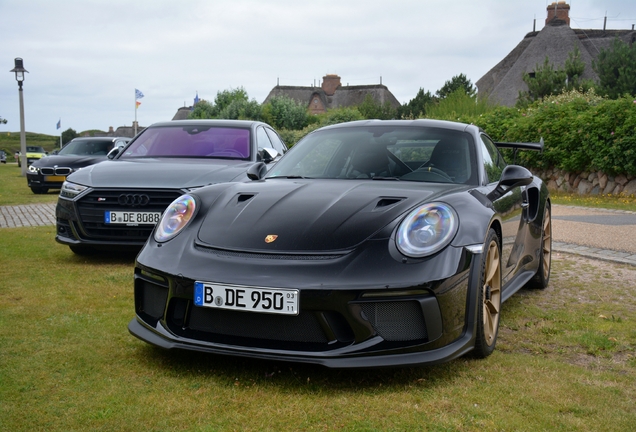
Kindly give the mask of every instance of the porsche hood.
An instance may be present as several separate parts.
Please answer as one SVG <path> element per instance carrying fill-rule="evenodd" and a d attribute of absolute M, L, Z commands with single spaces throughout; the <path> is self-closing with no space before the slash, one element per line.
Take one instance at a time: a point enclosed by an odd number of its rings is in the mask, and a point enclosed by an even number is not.
<path fill-rule="evenodd" d="M 417 184 L 414 188 L 394 187 L 391 182 L 370 181 L 360 182 L 329 180 L 294 181 L 290 180 L 272 179 L 261 182 L 234 184 L 216 197 L 204 218 L 198 234 L 198 240 L 207 246 L 220 249 L 279 253 L 340 251 L 350 249 L 372 236 L 412 207 L 458 186 Z"/>

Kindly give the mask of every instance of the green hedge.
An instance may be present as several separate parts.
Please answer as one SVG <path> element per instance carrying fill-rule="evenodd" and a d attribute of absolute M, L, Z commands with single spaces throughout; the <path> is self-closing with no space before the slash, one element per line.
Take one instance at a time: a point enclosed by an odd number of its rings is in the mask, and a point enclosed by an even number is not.
<path fill-rule="evenodd" d="M 537 102 L 526 109 L 500 107 L 477 117 L 464 117 L 457 120 L 475 124 L 481 127 L 496 141 L 537 141 L 543 137 L 545 144 L 544 153 L 530 152 L 520 152 L 518 162 L 526 166 L 539 169 L 556 168 L 571 172 L 600 171 L 610 175 L 626 174 L 636 176 L 636 101 L 631 95 L 615 100 L 604 99 L 590 92 L 584 94 L 574 91 Z"/>

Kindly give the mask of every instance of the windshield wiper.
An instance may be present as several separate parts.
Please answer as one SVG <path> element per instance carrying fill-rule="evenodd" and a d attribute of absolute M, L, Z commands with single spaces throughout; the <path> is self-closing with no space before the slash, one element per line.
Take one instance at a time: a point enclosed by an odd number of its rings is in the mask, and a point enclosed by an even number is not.
<path fill-rule="evenodd" d="M 311 177 L 307 177 L 298 175 L 291 175 L 287 176 L 283 175 L 278 175 L 280 176 L 274 176 L 268 177 L 266 178 L 272 179 L 276 178 L 295 179 L 311 179 Z"/>
<path fill-rule="evenodd" d="M 386 180 L 401 181 L 401 179 L 397 177 L 389 177 L 379 176 L 375 176 L 370 179 L 375 180 Z"/>

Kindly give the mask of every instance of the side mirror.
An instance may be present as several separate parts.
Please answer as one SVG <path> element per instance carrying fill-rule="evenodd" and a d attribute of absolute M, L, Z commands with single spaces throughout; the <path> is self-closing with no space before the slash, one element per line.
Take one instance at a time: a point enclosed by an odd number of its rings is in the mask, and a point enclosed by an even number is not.
<path fill-rule="evenodd" d="M 266 174 L 267 172 L 267 168 L 265 163 L 263 162 L 257 162 L 248 168 L 247 173 L 248 178 L 251 180 L 259 180 L 263 178 Z"/>
<path fill-rule="evenodd" d="M 527 169 L 517 165 L 508 165 L 503 171 L 499 182 L 494 190 L 486 196 L 490 201 L 494 201 L 504 195 L 509 190 L 516 187 L 530 184 L 533 180 L 533 174 Z"/>
<path fill-rule="evenodd" d="M 271 163 L 275 158 L 279 156 L 279 155 L 278 151 L 273 148 L 267 147 L 265 148 L 260 148 L 259 150 L 259 154 L 261 158 L 262 161 L 267 164 L 267 163 Z"/>
<path fill-rule="evenodd" d="M 109 151 L 107 155 L 107 158 L 112 160 L 113 159 L 119 154 L 122 149 L 122 147 L 115 147 Z"/>

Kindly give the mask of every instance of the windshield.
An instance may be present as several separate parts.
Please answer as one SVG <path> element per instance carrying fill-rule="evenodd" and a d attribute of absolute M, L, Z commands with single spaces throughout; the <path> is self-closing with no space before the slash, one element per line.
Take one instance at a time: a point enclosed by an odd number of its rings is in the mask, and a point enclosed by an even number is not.
<path fill-rule="evenodd" d="M 362 126 L 332 129 L 311 133 L 297 144 L 272 168 L 267 177 L 289 177 L 347 179 L 378 179 L 431 182 L 477 184 L 477 171 L 475 161 L 475 151 L 472 137 L 469 133 L 438 128 L 403 126 Z"/>
<path fill-rule="evenodd" d="M 113 148 L 114 144 L 113 140 L 77 140 L 79 141 L 72 140 L 58 152 L 58 155 L 65 155 L 92 156 L 90 155 L 99 156 L 106 156 L 109 151 Z"/>
<path fill-rule="evenodd" d="M 249 160 L 251 156 L 250 145 L 250 130 L 246 129 L 191 125 L 193 126 L 173 126 L 148 128 L 141 133 L 119 158 L 124 159 L 146 157 L 202 157 Z"/>
<path fill-rule="evenodd" d="M 26 149 L 27 152 L 40 153 L 45 153 L 45 150 L 42 148 L 44 147 L 36 146 L 27 146 Z"/>

